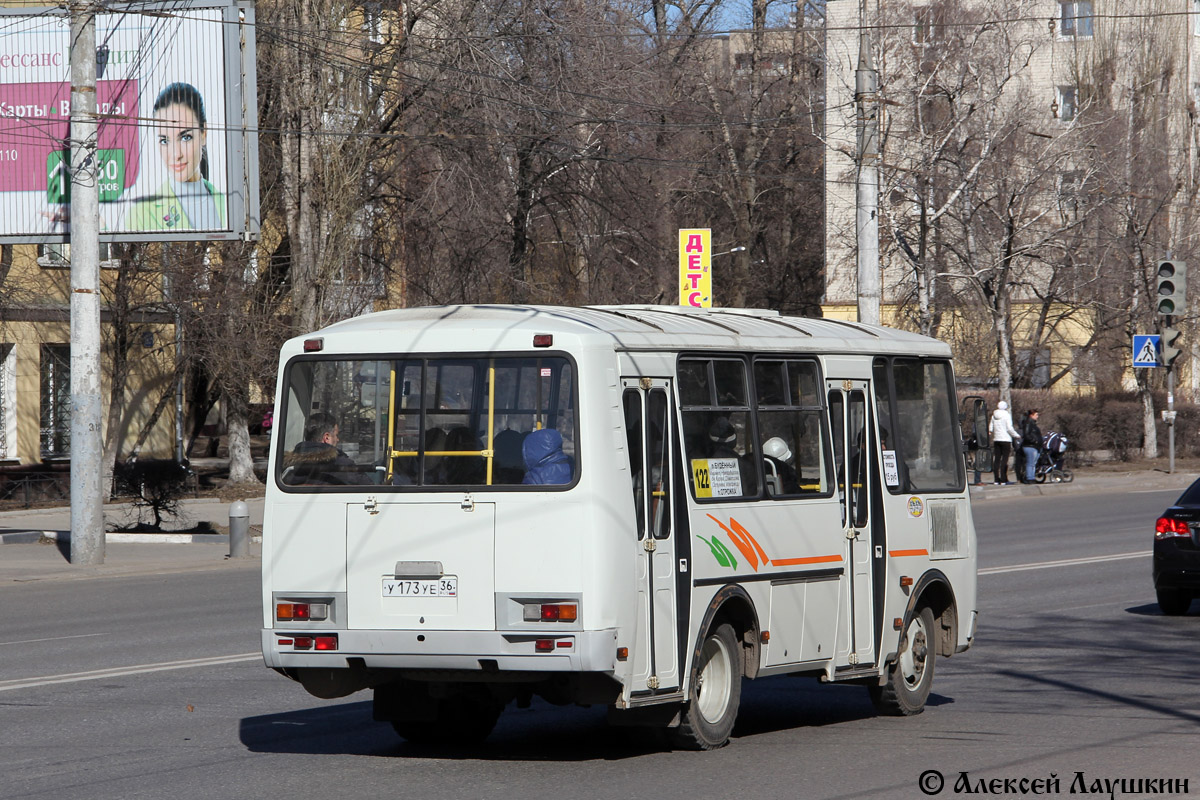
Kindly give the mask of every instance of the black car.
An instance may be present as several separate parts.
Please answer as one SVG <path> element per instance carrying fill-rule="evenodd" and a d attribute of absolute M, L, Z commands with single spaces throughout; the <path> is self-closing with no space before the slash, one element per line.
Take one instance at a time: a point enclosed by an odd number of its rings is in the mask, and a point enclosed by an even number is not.
<path fill-rule="evenodd" d="M 1158 604 L 1165 615 L 1181 615 L 1187 612 L 1194 597 L 1200 594 L 1200 480 L 1196 480 L 1156 521 L 1153 554 L 1153 578 Z"/>

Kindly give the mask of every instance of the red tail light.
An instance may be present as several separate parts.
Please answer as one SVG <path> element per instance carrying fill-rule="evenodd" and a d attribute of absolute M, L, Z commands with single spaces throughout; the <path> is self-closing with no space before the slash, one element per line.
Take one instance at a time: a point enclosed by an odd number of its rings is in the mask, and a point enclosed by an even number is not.
<path fill-rule="evenodd" d="M 1156 521 L 1155 532 L 1155 539 L 1164 539 L 1174 537 L 1186 537 L 1190 536 L 1190 532 L 1189 527 L 1186 521 L 1178 519 L 1165 517 L 1161 517 Z"/>
<path fill-rule="evenodd" d="M 540 618 L 544 621 L 553 621 L 574 622 L 577 618 L 577 607 L 572 604 L 543 604 L 540 608 Z"/>
<path fill-rule="evenodd" d="M 276 603 L 276 619 L 282 621 L 287 620 L 320 621 L 328 618 L 329 603 Z"/>

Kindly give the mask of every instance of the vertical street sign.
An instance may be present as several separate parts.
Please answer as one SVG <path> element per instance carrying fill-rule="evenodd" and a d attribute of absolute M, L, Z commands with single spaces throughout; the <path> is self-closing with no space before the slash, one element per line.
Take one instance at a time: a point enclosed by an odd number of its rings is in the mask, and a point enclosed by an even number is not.
<path fill-rule="evenodd" d="M 1131 365 L 1135 368 L 1152 368 L 1160 366 L 1159 352 L 1160 348 L 1160 335 L 1134 335 L 1132 349 L 1133 360 Z"/>
<path fill-rule="evenodd" d="M 712 306 L 711 259 L 711 229 L 679 229 L 679 276 L 680 286 L 679 305 L 708 308 Z"/>

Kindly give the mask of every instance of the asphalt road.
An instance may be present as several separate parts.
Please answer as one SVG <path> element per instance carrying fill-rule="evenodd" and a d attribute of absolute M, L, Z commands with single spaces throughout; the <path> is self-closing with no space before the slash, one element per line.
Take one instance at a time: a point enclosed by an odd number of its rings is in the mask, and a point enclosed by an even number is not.
<path fill-rule="evenodd" d="M 321 702 L 263 666 L 257 654 L 258 576 L 252 567 L 192 573 L 39 582 L 0 586 L 0 798 L 84 798 L 91 800 L 238 798 L 682 798 L 752 796 L 756 798 L 921 798 L 943 775 L 942 797 L 952 797 L 964 771 L 978 794 L 981 781 L 1058 780 L 1056 794 L 1069 795 L 1081 772 L 1088 795 L 1103 779 L 1188 779 L 1191 793 L 1200 794 L 1200 712 L 1195 679 L 1200 628 L 1200 602 L 1182 619 L 1159 615 L 1150 583 L 1150 539 L 1154 517 L 1178 491 L 989 499 L 974 506 L 980 537 L 980 628 L 974 649 L 938 664 L 933 696 L 925 714 L 905 719 L 875 717 L 862 687 L 824 686 L 807 679 L 779 678 L 747 683 L 733 743 L 713 753 L 671 752 L 605 724 L 603 710 L 547 706 L 508 710 L 484 747 L 435 751 L 408 746 L 372 718 L 368 694 Z"/>

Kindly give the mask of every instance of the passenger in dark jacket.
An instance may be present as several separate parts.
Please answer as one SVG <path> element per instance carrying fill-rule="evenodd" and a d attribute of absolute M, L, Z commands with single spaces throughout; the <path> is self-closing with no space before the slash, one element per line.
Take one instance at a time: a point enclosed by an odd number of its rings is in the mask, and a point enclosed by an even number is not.
<path fill-rule="evenodd" d="M 1036 468 L 1042 443 L 1042 434 L 1037 423 L 1039 414 L 1038 409 L 1031 409 L 1022 427 L 1022 448 L 1024 455 L 1024 483 L 1035 483 Z"/>
<path fill-rule="evenodd" d="M 529 434 L 523 443 L 523 458 L 526 470 L 522 483 L 528 485 L 543 485 L 566 484 L 571 482 L 573 475 L 571 462 L 563 451 L 563 442 L 561 434 L 555 429 L 542 429 Z"/>

